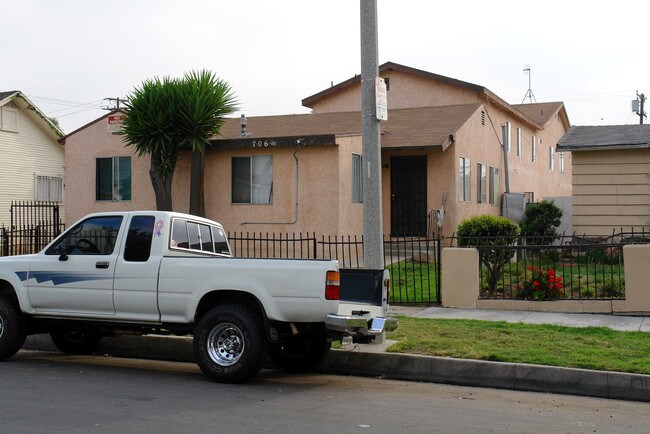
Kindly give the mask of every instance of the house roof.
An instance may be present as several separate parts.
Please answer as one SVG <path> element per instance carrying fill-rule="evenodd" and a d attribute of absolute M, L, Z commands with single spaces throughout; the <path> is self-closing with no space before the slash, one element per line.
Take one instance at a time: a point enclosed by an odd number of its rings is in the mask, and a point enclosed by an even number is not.
<path fill-rule="evenodd" d="M 524 114 L 531 119 L 541 125 L 546 126 L 551 121 L 554 116 L 564 108 L 563 102 L 548 102 L 546 103 L 542 103 L 520 104 L 512 105 L 512 107 Z M 567 116 L 566 123 L 566 128 L 570 126 Z"/>
<path fill-rule="evenodd" d="M 643 148 L 650 148 L 650 125 L 612 125 L 610 126 L 574 126 L 560 139 L 557 145 L 557 150 L 583 151 L 586 150 L 609 150 Z"/>
<path fill-rule="evenodd" d="M 474 112 L 483 106 L 479 103 L 471 104 L 388 110 L 388 121 L 381 121 L 381 145 L 383 149 L 427 148 L 441 146 L 445 149 L 454 140 L 454 136 Z M 312 136 L 321 136 L 325 135 L 338 136 L 361 135 L 361 112 L 333 112 L 326 113 L 252 117 L 247 118 L 247 134 L 244 138 L 240 134 L 240 119 L 228 118 L 221 131 L 221 137 L 214 139 L 215 143 L 237 140 L 250 140 L 260 138 Z"/>
<path fill-rule="evenodd" d="M 562 110 L 562 119 L 567 129 L 570 125 L 563 103 L 526 104 L 523 110 L 518 109 L 523 105 L 513 105 L 509 104 L 487 88 L 483 86 L 452 78 L 392 62 L 387 62 L 379 66 L 379 73 L 390 70 L 398 71 L 462 88 L 484 95 L 487 100 L 494 103 L 507 112 L 520 119 L 542 130 L 555 112 Z M 306 107 L 311 108 L 319 101 L 335 94 L 350 86 L 360 83 L 361 79 L 360 74 L 355 76 L 329 88 L 303 99 L 301 104 Z M 547 110 L 556 109 L 552 114 L 540 116 L 537 114 L 541 105 L 548 105 Z M 529 113 L 533 115 L 529 117 Z"/>
<path fill-rule="evenodd" d="M 66 139 L 82 130 L 83 130 L 92 125 L 105 119 L 109 116 L 114 114 L 118 112 L 123 112 L 123 109 L 114 109 L 102 116 L 93 120 L 71 132 L 63 136 L 58 139 L 59 143 L 65 145 Z"/>
<path fill-rule="evenodd" d="M 49 137 L 53 140 L 56 140 L 63 135 L 63 132 L 20 91 L 17 90 L 13 91 L 0 91 L 0 107 L 12 102 L 27 114 L 28 117 Z"/>

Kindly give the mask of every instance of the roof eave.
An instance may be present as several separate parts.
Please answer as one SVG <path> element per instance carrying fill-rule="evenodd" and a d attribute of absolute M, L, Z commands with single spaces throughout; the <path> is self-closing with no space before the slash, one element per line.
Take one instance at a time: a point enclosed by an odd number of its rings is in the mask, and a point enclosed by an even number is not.
<path fill-rule="evenodd" d="M 46 115 L 21 92 L 17 91 L 7 98 L 4 99 L 0 105 L 4 105 L 8 101 L 6 99 L 13 100 L 16 105 L 27 114 L 48 137 L 55 141 L 64 135 L 61 129 L 54 124 Z"/>
<path fill-rule="evenodd" d="M 601 151 L 618 150 L 641 149 L 650 149 L 650 143 L 639 143 L 637 144 L 617 144 L 607 145 L 585 146 L 556 145 L 556 150 L 561 151 L 569 151 L 573 152 L 580 151 Z"/>

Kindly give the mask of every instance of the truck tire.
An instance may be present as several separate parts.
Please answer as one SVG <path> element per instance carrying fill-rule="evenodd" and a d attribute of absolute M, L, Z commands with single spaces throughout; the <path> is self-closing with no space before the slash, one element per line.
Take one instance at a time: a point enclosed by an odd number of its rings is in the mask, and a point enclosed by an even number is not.
<path fill-rule="evenodd" d="M 91 354 L 98 350 L 101 345 L 102 337 L 95 331 L 89 328 L 63 328 L 52 331 L 50 335 L 53 343 L 60 351 L 67 354 L 82 355 L 86 355 Z"/>
<path fill-rule="evenodd" d="M 330 350 L 331 344 L 326 337 L 315 336 L 317 337 L 297 337 L 289 341 L 280 344 L 276 344 L 271 347 L 269 354 L 271 361 L 279 368 L 289 372 L 312 372 L 322 365 Z"/>
<path fill-rule="evenodd" d="M 264 337 L 261 321 L 250 309 L 240 305 L 222 305 L 214 308 L 204 315 L 198 323 L 194 335 L 193 346 L 196 362 L 204 374 L 215 381 L 223 383 L 236 383 L 244 381 L 254 376 L 260 371 L 262 361 L 266 355 L 267 349 L 267 343 Z"/>
<path fill-rule="evenodd" d="M 27 335 L 26 328 L 26 321 L 17 303 L 11 298 L 7 296 L 0 296 L 0 361 L 10 358 L 18 352 L 24 343 Z"/>

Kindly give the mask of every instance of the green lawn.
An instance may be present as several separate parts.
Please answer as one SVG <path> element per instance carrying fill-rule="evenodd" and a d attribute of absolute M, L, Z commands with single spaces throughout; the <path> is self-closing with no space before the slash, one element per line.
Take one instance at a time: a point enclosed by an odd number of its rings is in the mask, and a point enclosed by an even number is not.
<path fill-rule="evenodd" d="M 427 319 L 407 317 L 399 317 L 400 324 L 396 331 L 387 334 L 387 339 L 399 341 L 388 348 L 390 352 L 497 361 L 547 365 L 588 369 L 650 374 L 650 333 L 640 332 L 620 332 L 605 328 L 576 328 L 546 325 L 539 325 L 471 320 Z"/>
<path fill-rule="evenodd" d="M 429 263 L 409 262 L 402 261 L 387 266 L 391 277 L 391 294 L 390 301 L 396 303 L 435 303 L 437 300 L 436 290 L 437 282 L 437 277 L 434 265 Z"/>

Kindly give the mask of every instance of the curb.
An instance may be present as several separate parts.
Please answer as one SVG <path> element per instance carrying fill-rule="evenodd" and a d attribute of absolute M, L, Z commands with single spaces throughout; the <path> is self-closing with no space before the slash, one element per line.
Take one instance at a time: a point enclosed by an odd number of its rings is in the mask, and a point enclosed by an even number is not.
<path fill-rule="evenodd" d="M 439 383 L 466 386 L 565 394 L 603 398 L 650 402 L 650 375 L 579 369 L 515 363 L 508 363 L 391 353 L 364 352 L 363 345 L 354 350 L 332 350 L 320 370 L 326 373 L 349 375 L 374 376 L 399 380 Z M 194 363 L 192 337 L 148 336 L 120 336 L 106 339 L 97 353 L 118 357 L 188 362 Z M 48 335 L 32 335 L 26 340 L 23 350 L 57 351 Z"/>

